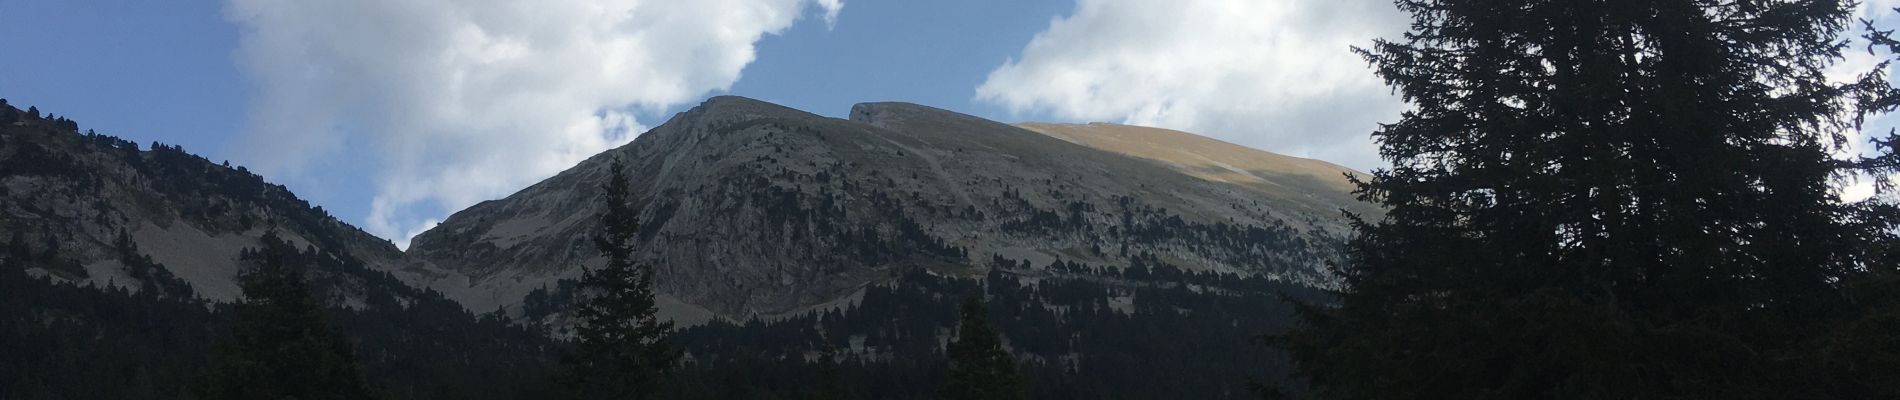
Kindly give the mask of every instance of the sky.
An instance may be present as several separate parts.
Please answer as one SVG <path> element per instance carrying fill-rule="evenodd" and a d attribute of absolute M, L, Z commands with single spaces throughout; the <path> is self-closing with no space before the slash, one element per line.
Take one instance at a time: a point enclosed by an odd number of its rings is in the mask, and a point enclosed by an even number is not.
<path fill-rule="evenodd" d="M 839 118 L 858 102 L 905 100 L 1002 121 L 1113 122 L 1179 129 L 1269 151 L 1326 160 L 1363 170 L 1381 167 L 1369 132 L 1396 119 L 1404 107 L 1349 48 L 1400 35 L 1407 20 L 1386 0 L 331 0 L 0 0 L 0 98 L 74 119 L 86 128 L 145 144 L 161 142 L 247 167 L 349 222 L 406 247 L 409 238 L 463 207 L 512 193 L 632 138 L 712 95 L 742 95 Z"/>

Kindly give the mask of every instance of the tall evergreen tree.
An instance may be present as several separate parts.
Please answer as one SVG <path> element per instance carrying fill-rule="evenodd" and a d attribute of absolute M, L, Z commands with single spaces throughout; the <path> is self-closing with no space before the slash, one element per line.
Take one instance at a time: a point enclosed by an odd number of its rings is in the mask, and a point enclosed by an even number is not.
<path fill-rule="evenodd" d="M 945 349 L 950 362 L 942 392 L 942 398 L 948 400 L 979 400 L 1024 399 L 1026 394 L 1022 378 L 1018 375 L 1016 361 L 1010 353 L 1003 348 L 999 334 L 990 327 L 981 295 L 970 295 L 961 305 L 957 337 Z"/>
<path fill-rule="evenodd" d="M 829 351 L 822 351 L 821 358 L 811 365 L 815 374 L 812 390 L 807 398 L 814 400 L 842 400 L 850 397 L 840 377 L 840 366 L 838 362 L 832 359 Z"/>
<path fill-rule="evenodd" d="M 569 379 L 577 399 L 645 399 L 654 396 L 662 380 L 679 361 L 683 353 L 669 342 L 672 322 L 658 320 L 654 292 L 654 274 L 650 267 L 638 265 L 633 261 L 634 241 L 638 232 L 637 215 L 631 204 L 629 184 L 622 165 L 617 161 L 610 165 L 608 182 L 602 186 L 605 211 L 602 217 L 602 230 L 595 238 L 596 247 L 606 258 L 605 266 L 585 272 L 579 284 L 583 297 L 575 311 L 579 321 L 575 349 L 566 358 Z"/>
<path fill-rule="evenodd" d="M 838 350 L 822 331 L 818 337 L 817 343 L 819 347 L 817 359 L 813 366 L 816 375 L 813 389 L 809 397 L 812 400 L 841 400 L 849 397 L 839 375 Z"/>
<path fill-rule="evenodd" d="M 1865 375 L 1833 373 L 1854 360 L 1821 356 L 1833 329 L 1860 319 L 1867 308 L 1846 287 L 1894 271 L 1894 262 L 1874 256 L 1894 225 L 1869 222 L 1868 206 L 1839 201 L 1829 183 L 1852 167 L 1830 156 L 1858 126 L 1851 86 L 1830 82 L 1824 71 L 1839 59 L 1851 3 L 1834 0 L 1399 0 L 1414 21 L 1404 39 L 1358 50 L 1414 109 L 1373 134 L 1391 167 L 1358 184 L 1360 198 L 1387 206 L 1384 220 L 1357 222 L 1336 304 L 1302 306 L 1304 325 L 1279 339 L 1320 395 L 1331 398 L 1885 398 Z"/>
<path fill-rule="evenodd" d="M 234 318 L 229 336 L 214 344 L 212 365 L 193 389 L 205 399 L 263 399 L 352 400 L 373 398 L 349 342 L 324 321 L 321 305 L 310 295 L 299 267 L 293 264 L 297 256 L 288 246 L 272 246 L 268 243 L 277 239 L 269 233 L 264 240 L 267 244 L 261 251 L 261 262 L 240 274 L 239 282 L 243 291 L 243 300 L 233 306 Z"/>

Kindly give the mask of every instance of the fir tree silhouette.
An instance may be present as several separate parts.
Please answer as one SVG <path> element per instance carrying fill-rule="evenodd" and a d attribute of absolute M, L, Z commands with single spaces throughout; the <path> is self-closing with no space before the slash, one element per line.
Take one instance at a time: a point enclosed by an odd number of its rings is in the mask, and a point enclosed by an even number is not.
<path fill-rule="evenodd" d="M 1016 361 L 1010 353 L 1002 347 L 1001 337 L 990 327 L 981 295 L 971 295 L 960 305 L 960 319 L 956 338 L 948 345 L 946 352 L 950 362 L 942 392 L 942 398 L 948 400 L 976 400 L 1021 399 L 1026 397 L 1022 378 L 1018 375 Z"/>
<path fill-rule="evenodd" d="M 243 291 L 243 299 L 232 307 L 235 319 L 227 337 L 215 343 L 211 366 L 194 388 L 199 397 L 205 399 L 276 399 L 349 400 L 374 398 L 348 341 L 325 322 L 321 306 L 310 294 L 301 271 L 300 254 L 269 232 L 262 240 L 263 245 L 257 254 L 258 264 L 240 274 L 239 282 Z"/>
<path fill-rule="evenodd" d="M 1357 221 L 1336 304 L 1306 304 L 1301 328 L 1279 338 L 1321 397 L 1346 399 L 1435 398 L 1892 398 L 1900 394 L 1877 386 L 1888 379 L 1839 369 L 1895 354 L 1896 345 L 1872 354 L 1830 356 L 1831 334 L 1867 315 L 1867 297 L 1850 295 L 1850 284 L 1893 273 L 1895 263 L 1876 254 L 1892 243 L 1893 224 L 1833 196 L 1830 180 L 1857 167 L 1831 157 L 1858 125 L 1853 87 L 1831 82 L 1824 72 L 1842 55 L 1839 40 L 1853 12 L 1846 1 L 1573 1 L 1399 0 L 1415 21 L 1405 38 L 1358 50 L 1414 109 L 1374 134 L 1391 166 L 1359 184 L 1358 195 L 1389 209 L 1383 221 Z"/>
<path fill-rule="evenodd" d="M 617 160 L 609 166 L 609 180 L 602 187 L 606 212 L 602 216 L 602 230 L 595 238 L 596 247 L 606 258 L 606 265 L 585 272 L 579 284 L 583 297 L 575 311 L 579 322 L 575 347 L 565 359 L 569 383 L 576 399 L 648 399 L 656 393 L 662 380 L 677 364 L 683 353 L 669 342 L 672 322 L 658 320 L 654 292 L 654 277 L 651 268 L 635 264 L 632 258 L 638 224 L 623 166 Z"/>

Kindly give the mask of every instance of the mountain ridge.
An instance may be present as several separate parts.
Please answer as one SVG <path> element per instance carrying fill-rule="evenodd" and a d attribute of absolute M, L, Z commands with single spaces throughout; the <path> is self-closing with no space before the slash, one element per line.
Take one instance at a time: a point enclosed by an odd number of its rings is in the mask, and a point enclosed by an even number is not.
<path fill-rule="evenodd" d="M 102 276 L 97 284 L 125 284 L 126 273 L 113 273 L 109 231 L 119 229 L 210 300 L 234 300 L 237 253 L 271 230 L 299 246 L 335 247 L 414 286 L 435 290 L 476 312 L 503 310 L 519 315 L 529 294 L 556 289 L 578 277 L 581 266 L 597 264 L 590 242 L 600 180 L 610 159 L 628 163 L 641 203 L 643 261 L 659 269 L 662 306 L 669 318 L 689 323 L 794 313 L 844 301 L 865 288 L 918 267 L 951 276 L 977 276 L 991 269 L 991 258 L 1043 265 L 1062 260 L 1126 267 L 1137 256 L 1149 255 L 1196 272 L 1254 274 L 1321 286 L 1330 280 L 1322 265 L 1336 257 L 1346 229 L 1338 208 L 1365 210 L 1345 193 L 1343 175 L 1317 185 L 1295 179 L 1324 180 L 1324 173 L 1284 174 L 1273 169 L 1291 165 L 1322 172 L 1356 173 L 1329 163 L 1279 156 L 1181 132 L 1117 125 L 1007 124 L 918 104 L 883 102 L 854 104 L 847 118 L 832 118 L 739 96 L 719 96 L 678 114 L 625 146 L 597 154 L 560 173 L 508 195 L 457 211 L 402 250 L 333 217 L 239 167 L 221 167 L 169 145 L 115 157 L 136 145 L 104 142 L 95 150 L 60 150 L 127 161 L 79 167 L 75 170 L 136 171 L 146 158 L 189 160 L 191 171 L 229 171 L 248 187 L 262 187 L 288 204 L 233 212 L 233 200 L 208 195 L 202 207 L 185 195 L 159 209 L 209 209 L 233 221 L 175 224 L 176 217 L 142 215 L 95 228 L 81 262 Z M 1280 182 L 1238 182 L 1206 172 L 1209 165 L 1221 165 L 1251 178 L 1272 177 Z M 1207 158 L 1201 162 L 1151 150 L 1179 148 L 1186 141 Z M 296 224 L 241 225 L 239 217 Z M 8 182 L 15 186 L 32 178 L 9 172 Z M 148 189 L 112 189 L 116 193 L 164 192 Z M 289 212 L 297 217 L 265 217 L 264 212 Z M 120 204 L 158 204 L 126 197 Z M 70 217 L 62 224 L 90 226 Z"/>
<path fill-rule="evenodd" d="M 701 318 L 779 314 L 831 302 L 906 268 L 929 268 L 953 274 L 978 274 L 990 268 L 981 260 L 993 255 L 1044 263 L 1060 259 L 1084 259 L 1124 266 L 1131 255 L 1157 253 L 1189 268 L 1232 273 L 1260 273 L 1313 284 L 1327 281 L 1322 263 L 1335 256 L 1346 228 L 1336 210 L 1281 210 L 1256 204 L 1277 194 L 1185 174 L 1150 159 L 1095 148 L 1036 130 L 910 103 L 889 102 L 856 104 L 846 119 L 830 118 L 762 101 L 721 95 L 680 113 L 625 146 L 604 152 L 516 193 L 462 210 L 415 238 L 408 253 L 422 268 L 450 271 L 451 278 L 421 281 L 476 309 L 515 308 L 528 293 L 557 287 L 594 261 L 581 240 L 589 230 L 595 189 L 607 159 L 627 162 L 642 210 L 644 261 L 658 268 L 663 299 Z M 1220 246 L 1195 242 L 1212 237 L 1224 238 Z"/>
<path fill-rule="evenodd" d="M 12 342 L 65 344 L 0 367 L 46 372 L 43 390 L 86 392 L 85 377 L 125 373 L 153 378 L 197 370 L 237 291 L 224 288 L 266 248 L 294 255 L 313 292 L 363 356 L 371 377 L 406 397 L 537 398 L 565 330 L 577 268 L 595 260 L 588 237 L 597 213 L 599 169 L 613 158 L 641 173 L 644 260 L 661 272 L 661 313 L 680 324 L 675 338 L 697 361 L 681 380 L 724 386 L 726 371 L 755 371 L 760 362 L 795 369 L 816 352 L 838 353 L 861 382 L 909 382 L 934 373 L 944 335 L 955 327 L 954 299 L 982 292 L 992 304 L 998 327 L 1036 382 L 1068 382 L 1092 389 L 1092 396 L 1231 398 L 1262 355 L 1260 349 L 1201 345 L 1237 342 L 1287 322 L 1290 311 L 1275 296 L 1313 296 L 1316 268 L 1337 253 L 1336 221 L 1267 207 L 1251 189 L 1189 177 L 1154 161 L 1100 151 L 1020 128 L 919 105 L 866 104 L 858 121 L 824 117 L 748 99 L 722 98 L 684 113 L 630 144 L 503 198 L 460 211 L 405 253 L 252 174 L 160 143 L 147 149 L 111 136 L 83 134 L 71 120 L 20 116 L 17 109 L 0 106 L 0 233 L 12 233 L 0 262 L 0 286 L 11 321 L 29 329 Z M 99 351 L 104 363 L 45 369 L 43 359 Z M 184 387 L 180 379 L 154 378 L 161 385 L 97 393 L 173 393 Z M 901 385 L 871 389 L 875 396 L 902 398 L 930 395 Z M 1178 341 L 1130 342 L 1167 329 Z M 99 338 L 109 343 L 70 342 L 68 338 Z M 1046 385 L 1044 396 L 1067 391 Z M 158 371 L 124 367 L 162 365 Z"/>
<path fill-rule="evenodd" d="M 1368 173 L 1323 160 L 1285 155 L 1231 143 L 1215 138 L 1172 129 L 1099 122 L 1080 124 L 1037 122 L 1023 122 L 1015 125 L 1048 136 L 1104 151 L 1155 161 L 1185 174 L 1208 180 L 1255 186 L 1263 191 L 1292 190 L 1307 194 L 1324 194 L 1303 205 L 1318 210 L 1335 207 L 1361 215 L 1379 215 L 1382 211 L 1371 204 L 1358 201 L 1351 193 L 1356 188 L 1345 176 L 1369 177 Z"/>
<path fill-rule="evenodd" d="M 301 199 L 284 186 L 270 183 L 245 168 L 216 163 L 175 146 L 155 143 L 146 148 L 116 137 L 80 132 L 78 124 L 68 119 L 37 115 L 37 108 L 22 112 L 0 100 L 0 189 L 0 232 L 37 232 L 32 248 L 78 268 L 37 269 L 33 273 L 67 282 L 138 291 L 149 285 L 152 275 L 132 269 L 126 260 L 144 258 L 165 267 L 165 273 L 188 284 L 191 293 L 167 293 L 230 302 L 239 296 L 235 277 L 243 265 L 239 257 L 244 249 L 259 247 L 264 236 L 273 233 L 296 246 L 348 254 L 377 270 L 399 263 L 405 256 L 391 243 L 331 216 L 328 212 Z M 360 300 L 362 287 L 334 287 L 338 295 Z M 362 286 L 365 278 L 330 270 L 337 279 L 354 281 L 344 286 Z"/>

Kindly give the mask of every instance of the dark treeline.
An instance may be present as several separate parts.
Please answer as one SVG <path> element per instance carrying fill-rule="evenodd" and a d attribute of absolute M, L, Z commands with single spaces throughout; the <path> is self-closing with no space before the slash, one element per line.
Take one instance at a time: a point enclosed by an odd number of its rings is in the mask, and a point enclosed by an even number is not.
<path fill-rule="evenodd" d="M 32 246 L 16 241 L 0 257 L 0 355 L 0 392 L 8 399 L 161 399 L 194 398 L 190 389 L 209 368 L 213 345 L 226 335 L 233 316 L 233 304 L 214 304 L 168 290 L 81 287 L 26 273 L 41 259 Z M 547 379 L 555 343 L 532 331 L 498 318 L 474 316 L 451 301 L 432 295 L 409 297 L 404 302 L 389 294 L 403 292 L 385 288 L 373 290 L 362 306 L 354 308 L 326 307 L 323 317 L 347 335 L 353 351 L 378 397 L 390 399 L 501 399 L 532 398 L 550 389 Z M 286 266 L 303 271 L 350 266 L 321 264 L 354 262 L 331 254 L 295 250 L 284 242 L 266 240 L 266 246 L 284 254 Z M 328 296 L 313 285 L 311 296 Z"/>
<path fill-rule="evenodd" d="M 1019 360 L 1030 398 L 1246 398 L 1248 377 L 1285 374 L 1286 370 L 1261 369 L 1258 361 L 1275 356 L 1247 343 L 1252 334 L 1285 326 L 1291 314 L 1268 292 L 1238 290 L 1221 284 L 1256 285 L 1258 280 L 1176 272 L 1172 267 L 1160 267 L 1162 278 L 1110 286 L 1090 280 L 1110 278 L 1087 268 L 1071 267 L 1075 277 L 1028 280 L 1027 275 L 997 272 L 985 281 L 939 277 L 916 269 L 883 285 L 867 287 L 856 306 L 771 322 L 715 323 L 681 329 L 671 339 L 689 351 L 689 360 L 662 385 L 663 398 L 712 399 L 815 398 L 823 387 L 839 388 L 827 399 L 936 399 L 946 363 L 942 345 L 957 326 L 956 306 L 964 293 L 987 293 L 989 319 Z M 26 276 L 23 257 L 8 254 L 0 271 L 0 344 L 10 356 L 0 360 L 0 390 L 20 399 L 93 398 L 179 398 L 207 367 L 211 347 L 228 328 L 232 306 L 138 292 L 74 286 Z M 350 338 L 371 387 L 388 399 L 469 399 L 534 398 L 558 392 L 555 363 L 558 343 L 500 317 L 472 315 L 446 300 L 418 301 L 405 306 L 393 296 L 371 296 L 360 309 L 329 308 L 324 317 Z M 307 266 L 330 257 L 292 251 L 288 264 Z M 94 385 L 100 378 L 128 385 Z M 1128 299 L 1125 305 L 1111 305 L 1111 299 Z"/>
<path fill-rule="evenodd" d="M 819 381 L 816 368 L 796 368 L 804 360 L 820 361 L 819 354 L 833 352 L 847 398 L 936 398 L 937 388 L 914 383 L 942 381 L 944 358 L 942 343 L 957 326 L 957 306 L 965 293 L 986 294 L 989 320 L 1022 364 L 1030 399 L 1140 398 L 1241 398 L 1253 396 L 1247 389 L 1250 376 L 1283 376 L 1291 370 L 1260 363 L 1281 357 L 1268 349 L 1248 344 L 1253 334 L 1281 330 L 1292 322 L 1291 312 L 1278 297 L 1281 293 L 1298 298 L 1317 298 L 1320 292 L 1306 287 L 1232 275 L 1181 272 L 1177 267 L 1148 261 L 1124 271 L 1059 261 L 1037 269 L 1022 269 L 1024 262 L 995 258 L 998 267 L 983 280 L 943 277 L 916 268 L 885 283 L 864 288 L 861 300 L 842 310 L 829 310 L 771 322 L 754 321 L 738 324 L 720 321 L 684 329 L 676 336 L 696 361 L 681 373 L 686 387 L 721 387 L 706 398 L 793 398 Z M 723 384 L 735 371 L 746 371 L 750 378 Z"/>
<path fill-rule="evenodd" d="M 155 290 L 138 292 L 52 283 L 49 278 L 28 276 L 25 269 L 41 260 L 29 247 L 16 239 L 0 259 L 0 355 L 0 392 L 10 399 L 173 399 L 182 396 L 186 385 L 204 365 L 213 335 L 221 329 L 226 318 L 207 309 L 206 303 L 155 294 Z"/>

